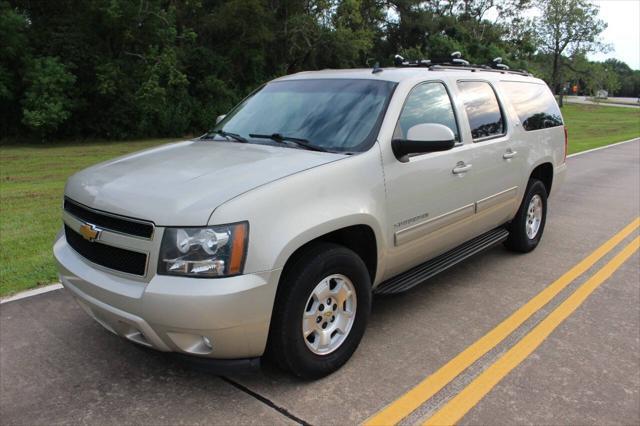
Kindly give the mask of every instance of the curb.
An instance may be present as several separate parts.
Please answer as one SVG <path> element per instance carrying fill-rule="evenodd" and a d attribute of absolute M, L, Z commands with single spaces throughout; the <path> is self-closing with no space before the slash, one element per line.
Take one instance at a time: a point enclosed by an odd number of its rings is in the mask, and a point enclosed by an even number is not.
<path fill-rule="evenodd" d="M 63 286 L 61 283 L 57 283 L 21 292 L 9 297 L 0 298 L 0 304 L 2 304 L 22 299 L 56 290 L 63 288 Z"/>
<path fill-rule="evenodd" d="M 636 141 L 640 141 L 640 137 L 636 137 L 628 140 L 615 143 L 587 150 L 572 154 L 568 155 L 567 158 L 569 158 L 596 151 L 602 150 L 605 149 L 619 145 L 628 143 Z"/>

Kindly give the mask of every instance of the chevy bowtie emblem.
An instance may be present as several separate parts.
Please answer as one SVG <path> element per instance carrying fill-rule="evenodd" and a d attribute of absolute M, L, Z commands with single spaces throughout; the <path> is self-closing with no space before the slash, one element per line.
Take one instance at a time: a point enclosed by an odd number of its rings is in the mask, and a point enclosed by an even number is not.
<path fill-rule="evenodd" d="M 101 232 L 101 230 L 93 225 L 91 224 L 84 224 L 80 227 L 79 231 L 80 233 L 86 240 L 91 241 L 95 241 L 99 236 Z"/>

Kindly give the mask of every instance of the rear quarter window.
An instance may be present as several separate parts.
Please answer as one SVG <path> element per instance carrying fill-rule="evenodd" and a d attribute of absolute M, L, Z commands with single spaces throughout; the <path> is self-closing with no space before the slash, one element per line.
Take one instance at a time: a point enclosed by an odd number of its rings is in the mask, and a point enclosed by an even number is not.
<path fill-rule="evenodd" d="M 560 126 L 563 125 L 561 114 L 555 99 L 546 85 L 542 84 L 523 82 L 500 82 L 504 93 L 515 109 L 524 129 L 530 131 Z"/>

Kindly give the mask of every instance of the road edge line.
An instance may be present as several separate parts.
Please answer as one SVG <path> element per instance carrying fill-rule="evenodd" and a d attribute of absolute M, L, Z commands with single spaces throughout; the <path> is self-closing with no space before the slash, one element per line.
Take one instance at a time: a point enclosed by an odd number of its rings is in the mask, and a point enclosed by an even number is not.
<path fill-rule="evenodd" d="M 40 287 L 34 289 L 23 291 L 13 295 L 4 298 L 0 298 L 0 304 L 4 304 L 6 303 L 15 301 L 34 296 L 63 288 L 63 286 L 60 282 L 55 284 L 51 284 L 46 286 Z"/>
<path fill-rule="evenodd" d="M 619 142 L 614 143 L 599 147 L 590 149 L 588 150 L 582 151 L 568 155 L 567 158 L 570 158 L 582 155 L 588 153 L 605 149 L 624 144 L 636 141 L 640 141 L 640 136 L 631 139 Z"/>
<path fill-rule="evenodd" d="M 512 371 L 524 361 L 562 324 L 605 282 L 637 252 L 640 247 L 640 237 L 637 237 L 627 245 L 583 284 L 572 293 L 543 320 L 530 331 L 502 356 L 488 367 L 478 376 L 422 423 L 422 426 L 445 425 L 453 425 L 461 419 L 472 409 L 496 386 Z"/>

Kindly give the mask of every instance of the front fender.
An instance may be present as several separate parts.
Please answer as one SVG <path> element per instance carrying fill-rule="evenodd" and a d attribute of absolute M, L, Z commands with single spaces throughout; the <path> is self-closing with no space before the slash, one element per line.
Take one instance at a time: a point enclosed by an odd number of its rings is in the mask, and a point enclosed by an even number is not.
<path fill-rule="evenodd" d="M 282 268 L 293 253 L 309 241 L 336 230 L 353 225 L 367 225 L 373 230 L 378 248 L 378 273 L 384 266 L 384 250 L 387 246 L 384 230 L 386 212 L 384 208 L 385 192 L 384 179 L 380 162 L 378 144 L 368 151 L 297 173 L 254 189 L 223 204 L 214 211 L 209 221 L 211 225 L 248 220 L 250 225 L 249 244 L 244 272 L 249 273 Z"/>

